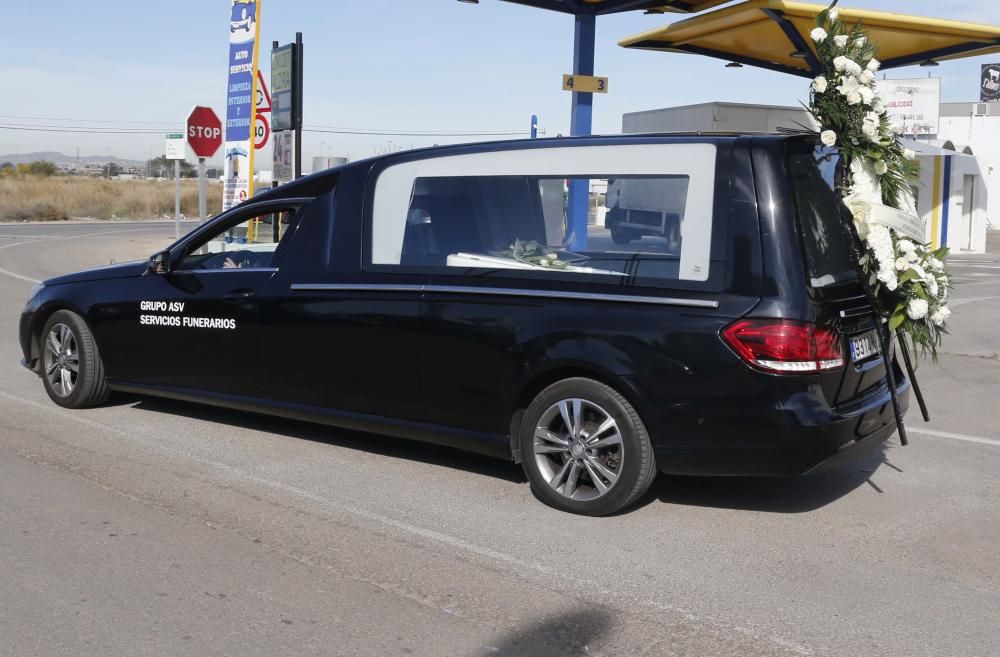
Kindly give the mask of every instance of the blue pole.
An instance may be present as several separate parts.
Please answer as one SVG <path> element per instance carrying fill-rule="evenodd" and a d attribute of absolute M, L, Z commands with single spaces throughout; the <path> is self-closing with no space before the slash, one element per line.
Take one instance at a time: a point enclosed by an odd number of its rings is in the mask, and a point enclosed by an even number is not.
<path fill-rule="evenodd" d="M 942 217 L 939 247 L 944 247 L 948 245 L 949 210 L 951 203 L 951 171 L 952 165 L 951 156 L 945 156 L 944 161 L 943 182 Z"/>
<path fill-rule="evenodd" d="M 538 133 L 538 119 L 536 115 L 531 115 L 531 120 L 530 139 L 537 139 Z"/>
<path fill-rule="evenodd" d="M 568 200 L 568 234 L 572 236 L 568 248 L 576 250 L 587 250 L 587 225 L 589 198 L 589 181 L 585 179 L 570 180 Z M 573 75 L 593 76 L 594 72 L 596 29 L 596 16 L 592 14 L 576 14 L 575 19 Z M 593 94 L 573 91 L 572 95 L 571 116 L 571 136 L 589 136 L 592 131 L 592 116 Z"/>

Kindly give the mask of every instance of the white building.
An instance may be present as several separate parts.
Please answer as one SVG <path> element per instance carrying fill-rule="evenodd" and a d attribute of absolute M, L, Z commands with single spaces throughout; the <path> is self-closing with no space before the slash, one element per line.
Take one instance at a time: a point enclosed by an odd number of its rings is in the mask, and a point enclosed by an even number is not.
<path fill-rule="evenodd" d="M 992 207 L 993 224 L 1000 224 L 1000 130 L 1000 103 L 994 106 L 996 116 L 986 117 L 997 122 L 991 123 L 974 114 L 968 103 L 954 110 L 947 104 L 942 106 L 940 137 L 964 128 L 966 137 L 956 136 L 953 141 L 908 141 L 907 146 L 917 152 L 921 170 L 919 181 L 914 186 L 918 212 L 927 226 L 926 242 L 934 246 L 947 245 L 955 252 L 985 252 L 988 207 Z M 623 133 L 666 132 L 775 132 L 781 129 L 818 129 L 811 115 L 803 108 L 718 102 L 628 113 L 623 116 Z M 948 113 L 967 110 L 968 116 L 950 117 Z"/>
<path fill-rule="evenodd" d="M 944 244 L 950 247 L 953 253 L 969 252 L 982 253 L 986 252 L 988 191 L 982 163 L 969 146 L 955 145 L 952 141 L 932 140 L 904 140 L 905 145 L 918 153 L 918 161 L 921 165 L 918 184 L 912 185 L 919 215 L 925 219 L 928 230 L 927 242 L 936 246 Z"/>
<path fill-rule="evenodd" d="M 954 145 L 962 145 L 961 151 L 967 145 L 978 160 L 985 183 L 987 198 L 987 215 L 994 228 L 1000 228 L 1000 103 L 942 103 L 941 108 L 940 124 L 937 139 L 950 141 Z"/>

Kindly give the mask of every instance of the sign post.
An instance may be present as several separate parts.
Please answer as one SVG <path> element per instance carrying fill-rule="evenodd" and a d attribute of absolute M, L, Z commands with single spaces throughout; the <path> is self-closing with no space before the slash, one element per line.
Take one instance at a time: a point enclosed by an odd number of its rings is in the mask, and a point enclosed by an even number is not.
<path fill-rule="evenodd" d="M 274 41 L 271 57 L 271 105 L 272 109 L 271 128 L 275 133 L 275 170 L 287 175 L 288 157 L 292 166 L 292 180 L 302 175 L 301 159 L 302 155 L 301 138 L 302 120 L 303 56 L 302 33 L 296 33 L 295 43 L 280 46 Z M 283 179 L 276 175 L 275 180 L 287 183 L 289 179 Z M 293 135 L 284 136 L 287 131 Z"/>
<path fill-rule="evenodd" d="M 256 106 L 258 98 L 258 48 L 262 0 L 227 0 L 231 10 L 229 25 L 229 43 L 230 47 L 227 88 L 225 135 L 225 156 L 223 190 L 223 211 L 252 197 L 254 189 L 254 133 L 256 129 Z"/>
<path fill-rule="evenodd" d="M 198 171 L 199 175 L 199 224 L 204 223 L 207 214 L 206 199 L 206 158 L 214 155 L 222 143 L 222 126 L 219 119 L 210 107 L 195 106 L 187 119 L 187 140 L 199 161 Z"/>
<path fill-rule="evenodd" d="M 180 188 L 179 179 L 180 161 L 185 159 L 185 142 L 183 133 L 172 133 L 166 135 L 165 158 L 174 161 L 175 199 L 175 238 L 179 239 L 180 235 Z"/>
<path fill-rule="evenodd" d="M 174 171 L 175 193 L 175 238 L 179 238 L 180 234 L 180 160 L 174 160 Z"/>

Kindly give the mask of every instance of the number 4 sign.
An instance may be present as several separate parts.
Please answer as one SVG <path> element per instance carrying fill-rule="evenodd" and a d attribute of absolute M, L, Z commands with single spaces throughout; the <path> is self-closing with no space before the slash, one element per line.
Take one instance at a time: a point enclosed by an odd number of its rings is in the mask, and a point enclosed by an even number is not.
<path fill-rule="evenodd" d="M 563 74 L 563 90 L 584 93 L 608 93 L 608 78 L 591 76 Z"/>

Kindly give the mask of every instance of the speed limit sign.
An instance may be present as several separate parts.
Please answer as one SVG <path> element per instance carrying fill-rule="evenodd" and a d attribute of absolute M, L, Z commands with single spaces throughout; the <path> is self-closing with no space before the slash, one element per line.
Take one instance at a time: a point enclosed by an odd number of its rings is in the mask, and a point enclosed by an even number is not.
<path fill-rule="evenodd" d="M 255 149 L 261 149 L 267 144 L 271 132 L 270 125 L 266 117 L 261 114 L 257 114 L 254 130 L 254 141 Z"/>

